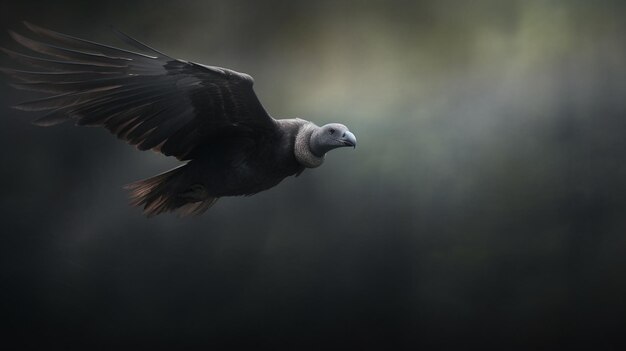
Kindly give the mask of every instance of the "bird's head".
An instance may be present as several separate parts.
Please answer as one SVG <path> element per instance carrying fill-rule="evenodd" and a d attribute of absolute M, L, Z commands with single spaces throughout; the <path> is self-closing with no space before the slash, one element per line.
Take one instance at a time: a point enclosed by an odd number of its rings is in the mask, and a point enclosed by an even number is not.
<path fill-rule="evenodd" d="M 327 152 L 340 147 L 356 147 L 356 138 L 354 134 L 350 132 L 346 126 L 338 123 L 331 123 L 319 127 L 311 134 L 310 145 L 311 152 L 318 157 L 323 157 Z"/>

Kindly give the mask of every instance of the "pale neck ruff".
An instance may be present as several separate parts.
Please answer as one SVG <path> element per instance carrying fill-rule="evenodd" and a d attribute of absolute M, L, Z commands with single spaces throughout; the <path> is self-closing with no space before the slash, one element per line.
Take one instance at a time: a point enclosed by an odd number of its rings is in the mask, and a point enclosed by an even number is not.
<path fill-rule="evenodd" d="M 310 148 L 310 144 L 311 136 L 314 131 L 318 127 L 312 123 L 309 122 L 301 126 L 296 136 L 295 140 L 294 153 L 297 160 L 300 164 L 307 168 L 315 168 L 321 165 L 324 160 L 324 156 L 320 157 L 313 154 Z"/>

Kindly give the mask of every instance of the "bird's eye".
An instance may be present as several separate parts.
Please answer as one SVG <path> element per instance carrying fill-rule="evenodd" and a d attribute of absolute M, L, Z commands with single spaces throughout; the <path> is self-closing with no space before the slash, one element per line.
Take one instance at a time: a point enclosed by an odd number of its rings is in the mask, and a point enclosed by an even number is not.
<path fill-rule="evenodd" d="M 329 132 L 331 135 L 335 133 L 335 130 L 331 128 L 329 131 Z"/>

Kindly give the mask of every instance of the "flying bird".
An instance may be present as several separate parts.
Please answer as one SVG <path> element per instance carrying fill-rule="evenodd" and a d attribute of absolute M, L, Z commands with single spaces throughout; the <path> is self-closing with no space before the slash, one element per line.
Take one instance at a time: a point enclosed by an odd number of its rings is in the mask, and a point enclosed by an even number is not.
<path fill-rule="evenodd" d="M 223 68 L 173 58 L 142 43 L 119 31 L 115 31 L 120 38 L 140 52 L 122 49 L 66 35 L 24 22 L 30 33 L 29 38 L 9 30 L 14 40 L 30 51 L 26 54 L 0 48 L 10 59 L 29 68 L 19 69 L 0 68 L 14 88 L 47 93 L 51 96 L 15 105 L 17 109 L 28 111 L 44 111 L 48 113 L 32 122 L 39 126 L 50 126 L 73 120 L 78 126 L 103 126 L 118 137 L 141 150 L 151 149 L 185 162 L 176 168 L 129 185 L 131 204 L 142 207 L 147 217 L 175 210 L 181 215 L 198 215 L 210 208 L 221 196 L 249 196 L 276 186 L 286 177 L 299 175 L 306 169 L 321 166 L 327 152 L 340 147 L 356 147 L 356 136 L 343 124 L 333 123 L 320 126 L 303 119 L 274 119 L 267 113 L 253 90 L 254 80 L 250 75 Z"/>

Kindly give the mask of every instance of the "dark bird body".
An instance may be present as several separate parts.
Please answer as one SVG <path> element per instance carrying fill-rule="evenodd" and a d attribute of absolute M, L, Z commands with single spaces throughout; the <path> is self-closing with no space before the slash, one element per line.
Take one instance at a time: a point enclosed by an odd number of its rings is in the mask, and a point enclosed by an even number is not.
<path fill-rule="evenodd" d="M 356 145 L 356 139 L 344 125 L 333 123 L 320 127 L 301 119 L 274 119 L 266 112 L 252 89 L 253 80 L 249 75 L 222 68 L 174 59 L 118 32 L 126 42 L 150 54 L 137 53 L 80 39 L 26 24 L 41 40 L 33 40 L 12 32 L 12 37 L 19 43 L 42 57 L 1 49 L 15 61 L 37 70 L 2 69 L 11 79 L 15 88 L 50 93 L 50 97 L 15 105 L 19 110 L 48 112 L 33 123 L 44 127 L 72 120 L 83 126 L 103 126 L 120 138 L 142 150 L 152 149 L 187 162 L 173 170 L 129 185 L 132 203 L 144 207 L 145 214 L 152 215 L 177 209 L 183 215 L 204 213 L 219 197 L 251 195 L 275 186 L 288 176 L 298 175 L 306 169 L 320 166 L 327 152 L 339 147 Z"/>

